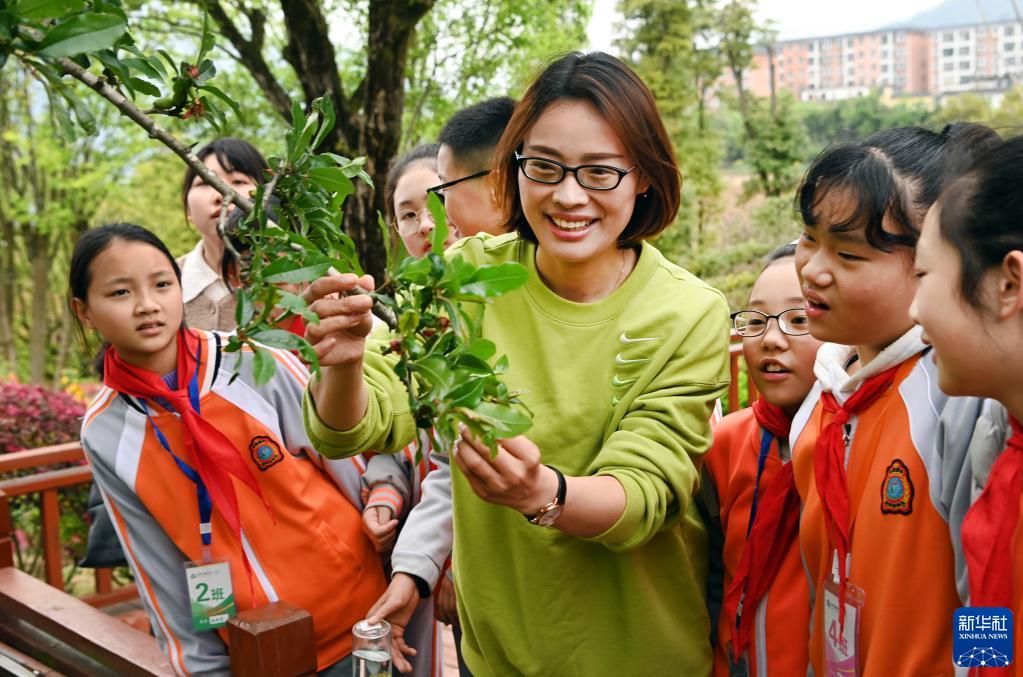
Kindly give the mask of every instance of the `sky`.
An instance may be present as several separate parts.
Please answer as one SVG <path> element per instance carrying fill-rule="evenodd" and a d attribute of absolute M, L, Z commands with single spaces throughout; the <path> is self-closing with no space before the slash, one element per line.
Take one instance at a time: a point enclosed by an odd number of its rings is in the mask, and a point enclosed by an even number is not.
<path fill-rule="evenodd" d="M 818 0 L 810 6 L 805 0 L 761 0 L 758 4 L 758 15 L 760 19 L 773 19 L 782 39 L 822 36 L 871 30 L 892 23 L 903 20 L 940 4 L 940 0 L 854 0 Z M 588 30 L 591 48 L 613 51 L 614 25 L 621 17 L 614 11 L 616 0 L 595 0 L 593 13 Z"/>

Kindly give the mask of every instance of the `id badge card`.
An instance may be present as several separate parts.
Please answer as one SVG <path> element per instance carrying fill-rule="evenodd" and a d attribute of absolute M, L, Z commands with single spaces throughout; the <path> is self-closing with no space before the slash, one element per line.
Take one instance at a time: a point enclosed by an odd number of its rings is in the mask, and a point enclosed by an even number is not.
<path fill-rule="evenodd" d="M 229 563 L 225 561 L 200 563 L 188 562 L 185 566 L 185 570 L 193 627 L 195 631 L 204 631 L 216 629 L 225 625 L 236 613 Z"/>
<path fill-rule="evenodd" d="M 839 623 L 839 584 L 829 576 L 824 582 L 823 599 L 824 617 L 825 673 L 826 677 L 859 677 L 858 660 L 858 649 L 860 622 L 865 599 L 864 591 L 851 583 L 846 584 L 846 593 L 844 627 Z"/>

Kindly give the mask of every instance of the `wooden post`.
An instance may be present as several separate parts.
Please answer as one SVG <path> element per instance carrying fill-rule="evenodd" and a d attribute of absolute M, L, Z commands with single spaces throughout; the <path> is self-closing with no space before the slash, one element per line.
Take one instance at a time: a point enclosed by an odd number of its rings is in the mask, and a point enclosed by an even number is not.
<path fill-rule="evenodd" d="M 41 515 L 45 570 L 47 583 L 62 590 L 64 589 L 62 558 L 60 539 L 60 512 L 57 489 L 48 489 L 41 492 Z"/>
<path fill-rule="evenodd" d="M 728 388 L 728 403 L 727 414 L 739 410 L 739 369 L 738 360 L 741 352 L 733 350 L 730 350 L 729 358 L 730 380 Z"/>
<path fill-rule="evenodd" d="M 14 544 L 12 538 L 13 528 L 10 511 L 9 500 L 6 494 L 0 489 L 0 568 L 14 566 Z"/>
<path fill-rule="evenodd" d="M 313 620 L 309 613 L 285 602 L 278 602 L 241 612 L 229 622 L 229 640 L 232 675 L 259 675 L 263 677 L 293 677 L 316 674 L 317 660 L 313 635 Z"/>
<path fill-rule="evenodd" d="M 95 568 L 95 593 L 98 595 L 110 593 L 112 589 L 112 574 L 113 570 L 110 568 Z"/>

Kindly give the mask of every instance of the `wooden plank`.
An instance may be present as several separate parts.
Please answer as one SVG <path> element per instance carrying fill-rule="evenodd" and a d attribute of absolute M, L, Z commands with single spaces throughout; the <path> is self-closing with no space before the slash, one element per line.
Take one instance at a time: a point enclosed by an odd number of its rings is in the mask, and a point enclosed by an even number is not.
<path fill-rule="evenodd" d="M 57 463 L 72 462 L 84 459 L 84 452 L 79 441 L 68 443 L 0 455 L 0 474 L 22 469 L 38 467 Z"/>
<path fill-rule="evenodd" d="M 285 602 L 271 604 L 241 612 L 228 623 L 232 675 L 259 675 L 263 677 L 292 677 L 315 674 L 317 663 L 313 632 L 313 620 L 309 613 Z"/>
<path fill-rule="evenodd" d="M 13 644 L 37 659 L 52 665 L 51 659 L 62 662 L 56 669 L 80 675 L 84 663 L 103 666 L 110 673 L 124 675 L 171 675 L 171 668 L 154 638 L 139 632 L 114 618 L 12 567 L 0 569 L 0 633 L 4 642 Z M 53 645 L 65 645 L 83 657 L 80 666 L 48 651 L 41 655 L 18 645 L 15 639 L 20 639 L 42 650 L 39 639 L 28 636 L 34 631 L 42 632 Z"/>
<path fill-rule="evenodd" d="M 13 528 L 8 497 L 3 491 L 0 491 L 0 567 L 14 566 L 14 553 Z"/>
<path fill-rule="evenodd" d="M 92 469 L 87 465 L 57 470 L 49 471 L 21 477 L 0 481 L 0 491 L 4 491 L 10 497 L 40 492 L 48 489 L 61 488 L 89 482 L 92 477 Z"/>
<path fill-rule="evenodd" d="M 104 593 L 97 593 L 81 597 L 82 601 L 94 607 L 101 608 L 115 604 L 132 600 L 138 597 L 139 595 L 136 585 L 133 584 L 116 588 Z"/>
<path fill-rule="evenodd" d="M 41 492 L 41 519 L 45 576 L 47 583 L 62 590 L 64 589 L 62 549 L 60 541 L 60 508 L 56 488 Z"/>

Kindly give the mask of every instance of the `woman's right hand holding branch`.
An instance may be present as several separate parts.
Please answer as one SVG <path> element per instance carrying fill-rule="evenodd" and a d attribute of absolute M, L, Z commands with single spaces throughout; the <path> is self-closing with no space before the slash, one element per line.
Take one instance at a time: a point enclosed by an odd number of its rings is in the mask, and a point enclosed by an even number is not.
<path fill-rule="evenodd" d="M 327 425 L 338 430 L 350 430 L 361 420 L 366 410 L 368 395 L 362 377 L 362 363 L 366 339 L 373 326 L 371 311 L 373 299 L 366 294 L 352 292 L 372 290 L 374 286 L 373 278 L 368 275 L 361 277 L 351 274 L 334 274 L 315 280 L 302 294 L 310 308 L 320 319 L 319 323 L 306 325 L 306 338 L 314 348 L 321 366 L 320 377 L 310 382 L 310 391 L 321 419 Z"/>

